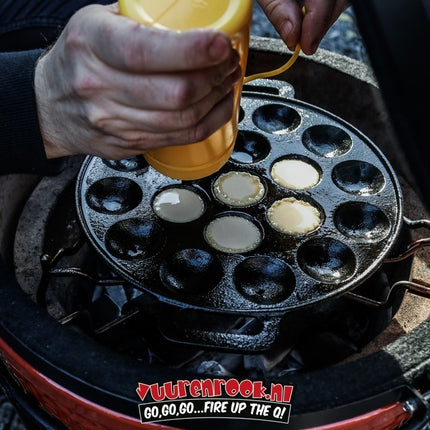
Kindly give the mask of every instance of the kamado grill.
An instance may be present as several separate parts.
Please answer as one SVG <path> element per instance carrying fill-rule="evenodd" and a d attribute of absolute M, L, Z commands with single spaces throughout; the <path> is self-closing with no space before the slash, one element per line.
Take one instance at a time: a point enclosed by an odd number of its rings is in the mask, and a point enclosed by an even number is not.
<path fill-rule="evenodd" d="M 209 428 L 279 428 L 279 424 L 222 419 L 172 421 L 158 424 L 140 424 L 136 384 L 216 377 L 261 380 L 269 387 L 272 382 L 294 386 L 289 429 L 365 429 L 424 428 L 429 421 L 430 375 L 428 254 L 426 237 L 430 222 L 381 104 L 377 87 L 367 69 L 355 61 L 324 51 L 311 58 L 301 57 L 283 80 L 260 80 L 244 87 L 238 137 L 232 157 L 219 173 L 198 181 L 175 181 L 156 172 L 140 157 L 116 162 L 93 157 L 71 160 L 59 176 L 39 179 L 26 174 L 1 177 L 0 199 L 2 203 L 1 231 L 0 348 L 3 360 L 1 383 L 31 429 L 72 429 Z M 219 175 L 234 171 L 258 177 L 265 190 L 260 201 L 233 207 L 218 200 L 213 187 Z M 296 199 L 318 211 L 319 223 L 304 234 L 281 233 L 270 221 L 269 208 L 282 199 Z M 208 238 L 208 225 L 226 217 L 235 217 L 258 232 L 258 241 L 245 250 L 220 250 Z M 187 190 L 202 203 L 203 211 L 190 222 L 180 223 L 164 219 L 154 212 L 154 202 L 160 193 L 177 189 Z M 271 172 L 273 164 L 284 159 L 301 160 L 318 172 L 318 182 L 307 189 L 291 189 L 276 182 Z M 252 38 L 249 63 L 251 72 L 282 62 L 283 45 L 273 40 Z"/>

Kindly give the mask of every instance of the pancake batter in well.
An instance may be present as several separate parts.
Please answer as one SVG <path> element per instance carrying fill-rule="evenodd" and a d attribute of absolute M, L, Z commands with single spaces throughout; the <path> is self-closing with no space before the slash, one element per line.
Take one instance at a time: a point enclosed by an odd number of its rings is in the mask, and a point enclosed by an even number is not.
<path fill-rule="evenodd" d="M 311 188 L 319 182 L 320 176 L 317 170 L 310 164 L 304 161 L 295 159 L 285 159 L 275 163 L 271 170 L 271 175 L 275 182 L 284 187 L 296 190 L 302 190 Z"/>
<path fill-rule="evenodd" d="M 226 215 L 215 219 L 206 226 L 205 235 L 206 241 L 214 248 L 220 251 L 228 253 L 234 253 L 247 252 L 256 248 L 261 243 L 261 233 L 259 229 L 252 221 L 240 216 Z"/>
<path fill-rule="evenodd" d="M 178 223 L 185 223 L 193 221 L 199 218 L 204 213 L 205 207 L 203 200 L 198 194 L 188 189 L 179 187 L 177 188 L 170 188 L 161 192 L 154 198 L 153 205 L 154 212 L 161 218 L 167 221 Z"/>
<path fill-rule="evenodd" d="M 214 183 L 213 190 L 215 195 L 218 200 L 227 205 L 237 207 L 245 207 L 253 205 L 259 202 L 263 198 L 265 189 L 261 181 L 257 176 L 244 172 L 233 171 L 220 175 Z"/>
<path fill-rule="evenodd" d="M 295 235 L 308 233 L 318 228 L 321 223 L 321 215 L 319 210 L 310 204 L 304 201 L 289 197 L 274 202 L 272 206 L 268 210 L 267 215 L 270 223 L 275 229 L 283 233 Z"/>

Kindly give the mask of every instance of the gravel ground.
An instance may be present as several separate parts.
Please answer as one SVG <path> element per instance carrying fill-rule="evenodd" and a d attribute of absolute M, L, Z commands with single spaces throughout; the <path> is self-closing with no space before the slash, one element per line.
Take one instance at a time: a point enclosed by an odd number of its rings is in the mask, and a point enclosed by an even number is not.
<path fill-rule="evenodd" d="M 360 35 L 355 24 L 353 10 L 350 8 L 343 13 L 335 24 L 331 28 L 321 43 L 319 47 L 362 61 L 366 61 L 366 52 Z M 26 429 L 10 402 L 6 398 L 0 390 L 0 430 L 33 430 L 31 429 Z M 269 22 L 259 6 L 255 1 L 254 8 L 253 21 L 251 31 L 253 35 L 267 37 L 278 37 L 278 35 Z"/>

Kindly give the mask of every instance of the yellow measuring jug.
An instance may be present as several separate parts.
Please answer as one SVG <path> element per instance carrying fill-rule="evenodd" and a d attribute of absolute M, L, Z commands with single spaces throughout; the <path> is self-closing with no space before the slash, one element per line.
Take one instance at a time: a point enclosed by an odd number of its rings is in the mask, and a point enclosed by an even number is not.
<path fill-rule="evenodd" d="M 241 67 L 244 74 L 247 61 L 252 13 L 252 0 L 119 0 L 120 13 L 141 23 L 155 27 L 180 31 L 195 28 L 211 28 L 224 31 L 231 38 L 232 44 L 239 54 Z M 232 153 L 237 135 L 237 128 L 243 79 L 236 84 L 234 91 L 234 112 L 229 122 L 203 141 L 184 145 L 171 146 L 159 148 L 146 152 L 144 156 L 150 165 L 160 172 L 175 179 L 192 180 L 208 176 L 217 171 L 226 163 Z"/>

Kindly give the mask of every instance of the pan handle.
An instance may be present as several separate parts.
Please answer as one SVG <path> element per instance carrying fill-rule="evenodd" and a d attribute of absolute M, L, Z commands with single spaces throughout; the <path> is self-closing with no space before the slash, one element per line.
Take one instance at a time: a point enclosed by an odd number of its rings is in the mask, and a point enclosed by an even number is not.
<path fill-rule="evenodd" d="M 411 229 L 422 228 L 426 228 L 430 229 L 430 220 L 425 219 L 417 220 L 412 220 L 406 217 L 403 217 L 403 220 L 407 227 L 408 227 Z"/>
<path fill-rule="evenodd" d="M 383 263 L 393 263 L 401 261 L 411 256 L 420 250 L 429 246 L 430 246 L 430 237 L 429 237 L 416 240 L 409 244 L 408 244 L 406 248 L 402 253 L 395 256 L 391 256 L 385 259 Z M 407 217 L 403 217 L 404 224 L 410 229 L 412 230 L 420 228 L 426 228 L 430 230 L 430 220 L 425 219 L 417 220 L 411 220 Z"/>
<path fill-rule="evenodd" d="M 420 280 L 414 279 L 410 281 L 399 281 L 393 284 L 389 290 L 385 298 L 381 301 L 375 300 L 359 294 L 352 292 L 347 292 L 344 297 L 352 300 L 372 307 L 383 308 L 390 305 L 390 298 L 393 292 L 401 288 L 405 288 L 410 292 L 416 295 L 426 298 L 430 299 L 430 283 Z"/>
<path fill-rule="evenodd" d="M 233 315 L 214 312 L 205 312 L 197 310 L 185 309 L 178 311 L 167 320 L 165 319 L 159 322 L 160 332 L 168 339 L 172 341 L 199 347 L 212 348 L 240 352 L 261 352 L 267 350 L 273 345 L 279 334 L 281 317 L 275 317 L 263 318 L 252 316 Z M 187 318 L 192 313 L 192 320 L 187 324 L 183 317 Z M 212 326 L 210 322 L 215 322 Z"/>

